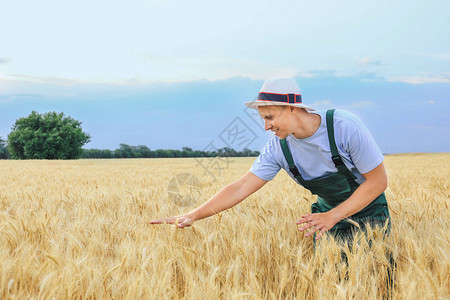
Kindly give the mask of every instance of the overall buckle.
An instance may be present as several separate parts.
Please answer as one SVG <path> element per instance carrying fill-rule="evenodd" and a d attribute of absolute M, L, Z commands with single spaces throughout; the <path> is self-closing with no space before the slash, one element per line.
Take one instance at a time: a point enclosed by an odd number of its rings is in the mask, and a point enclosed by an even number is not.
<path fill-rule="evenodd" d="M 340 156 L 332 156 L 332 160 L 336 167 L 341 165 L 345 165 L 344 164 Z"/>
<path fill-rule="evenodd" d="M 296 166 L 290 166 L 289 168 L 290 172 L 294 175 L 294 177 L 300 176 L 300 174 Z"/>

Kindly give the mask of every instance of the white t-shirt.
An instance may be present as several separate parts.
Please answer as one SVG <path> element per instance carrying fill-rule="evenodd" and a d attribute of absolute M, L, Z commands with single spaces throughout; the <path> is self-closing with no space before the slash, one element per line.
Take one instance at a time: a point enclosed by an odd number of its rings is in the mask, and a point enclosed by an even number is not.
<path fill-rule="evenodd" d="M 361 174 L 372 170 L 383 162 L 384 158 L 382 154 L 370 133 L 359 117 L 349 112 L 337 109 L 334 113 L 334 128 L 336 145 L 343 161 L 347 167 L 356 177 L 356 181 L 360 184 L 366 180 Z M 328 176 L 332 173 L 336 173 L 337 170 L 331 158 L 331 152 L 328 137 L 326 123 L 326 111 L 311 111 L 310 113 L 318 114 L 321 118 L 320 126 L 312 136 L 302 139 L 297 139 L 290 134 L 286 139 L 295 163 L 300 173 L 305 180 L 317 179 Z M 265 146 L 249 171 L 262 179 L 268 181 L 274 178 L 281 168 L 285 169 L 289 175 L 297 182 L 289 170 L 288 164 L 283 154 L 279 137 L 274 136 Z"/>

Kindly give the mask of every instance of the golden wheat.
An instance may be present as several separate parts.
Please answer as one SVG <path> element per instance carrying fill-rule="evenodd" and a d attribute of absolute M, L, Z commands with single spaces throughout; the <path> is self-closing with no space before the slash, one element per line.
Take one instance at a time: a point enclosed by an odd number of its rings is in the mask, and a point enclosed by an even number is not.
<path fill-rule="evenodd" d="M 196 222 L 192 228 L 179 229 L 170 225 L 147 225 L 150 219 L 184 213 L 206 200 L 225 185 L 237 179 L 248 170 L 254 158 L 233 158 L 229 164 L 220 159 L 187 159 L 93 160 L 61 161 L 0 161 L 0 233 L 0 299 L 61 299 L 84 298 L 107 299 L 211 299 L 215 298 L 228 299 L 294 298 L 301 299 L 376 299 L 387 295 L 387 270 L 391 264 L 386 253 L 390 251 L 396 262 L 395 283 L 391 296 L 396 299 L 449 299 L 449 242 L 449 198 L 450 154 L 387 155 L 385 163 L 389 177 L 388 199 L 393 219 L 393 228 L 390 237 L 384 241 L 379 228 L 367 233 L 372 246 L 358 234 L 351 250 L 328 237 L 319 241 L 314 250 L 312 239 L 299 232 L 295 223 L 301 214 L 309 212 L 314 197 L 295 183 L 282 171 L 274 180 L 236 207 L 210 218 Z M 176 174 L 188 173 L 197 179 L 200 185 L 188 182 L 184 186 Z M 170 183 L 179 183 L 177 190 L 167 191 Z M 341 259 L 342 252 L 346 252 L 348 264 Z M 209 168 L 207 173 L 201 164 Z"/>

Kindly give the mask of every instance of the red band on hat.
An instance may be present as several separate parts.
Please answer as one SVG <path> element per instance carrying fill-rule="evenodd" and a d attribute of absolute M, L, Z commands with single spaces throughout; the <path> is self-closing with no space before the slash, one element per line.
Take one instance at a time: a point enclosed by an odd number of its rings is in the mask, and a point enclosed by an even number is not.
<path fill-rule="evenodd" d="M 285 103 L 291 103 L 293 104 L 298 103 L 302 103 L 302 101 L 301 94 L 282 94 L 272 93 L 262 92 L 264 93 L 259 93 L 257 101 L 271 101 Z"/>

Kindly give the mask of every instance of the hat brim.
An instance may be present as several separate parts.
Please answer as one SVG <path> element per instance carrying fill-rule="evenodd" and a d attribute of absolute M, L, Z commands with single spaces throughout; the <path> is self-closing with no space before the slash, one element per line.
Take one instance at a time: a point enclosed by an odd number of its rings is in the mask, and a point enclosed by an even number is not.
<path fill-rule="evenodd" d="M 253 101 L 249 102 L 246 102 L 245 105 L 250 108 L 255 110 L 259 108 L 257 107 L 264 106 L 270 106 L 274 105 L 283 106 L 291 106 L 301 108 L 303 108 L 309 111 L 313 111 L 316 110 L 312 108 L 305 105 L 301 103 L 287 103 L 272 101 Z"/>

